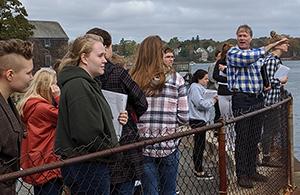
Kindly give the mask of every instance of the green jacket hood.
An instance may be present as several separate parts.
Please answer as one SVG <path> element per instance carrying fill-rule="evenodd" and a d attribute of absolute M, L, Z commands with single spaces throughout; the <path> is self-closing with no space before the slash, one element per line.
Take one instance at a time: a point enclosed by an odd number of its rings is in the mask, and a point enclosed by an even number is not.
<path fill-rule="evenodd" d="M 86 80 L 90 83 L 92 84 L 95 89 L 99 89 L 99 83 L 98 83 L 83 69 L 77 66 L 65 66 L 61 71 L 58 76 L 58 80 L 57 82 L 60 88 L 61 88 L 69 81 L 78 78 L 82 78 Z"/>

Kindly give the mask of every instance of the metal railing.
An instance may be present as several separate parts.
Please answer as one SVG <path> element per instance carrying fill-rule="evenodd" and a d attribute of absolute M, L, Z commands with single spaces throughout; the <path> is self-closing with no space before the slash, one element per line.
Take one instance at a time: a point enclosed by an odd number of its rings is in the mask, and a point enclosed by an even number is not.
<path fill-rule="evenodd" d="M 17 180 L 17 193 L 22 195 L 29 194 L 33 194 L 33 186 L 24 182 L 21 178 L 35 174 L 43 174 L 43 172 L 82 162 L 92 161 L 99 158 L 129 151 L 133 149 L 141 148 L 166 141 L 180 139 L 180 143 L 178 147 L 179 155 L 179 165 L 177 179 L 177 189 L 180 194 L 281 194 L 294 190 L 293 169 L 293 102 L 291 96 L 282 101 L 271 106 L 227 120 L 223 120 L 200 128 L 193 129 L 188 126 L 181 127 L 176 133 L 167 136 L 144 140 L 130 144 L 125 145 L 72 158 L 63 160 L 61 159 L 54 163 L 44 165 L 8 173 L 0 175 L 0 183 L 3 182 Z M 274 166 L 263 165 L 263 159 L 262 150 L 264 150 L 264 144 L 259 144 L 257 159 L 257 171 L 268 177 L 268 181 L 255 183 L 254 187 L 250 189 L 240 187 L 237 182 L 236 172 L 235 139 L 235 124 L 255 116 L 260 116 L 263 123 L 261 128 L 266 130 L 265 121 L 277 121 L 272 128 L 276 129 L 269 142 L 271 158 Z M 202 156 L 203 160 L 202 164 L 205 172 L 210 173 L 212 177 L 208 178 L 195 177 L 194 171 L 193 152 L 195 135 L 206 133 L 204 154 L 198 154 Z M 64 193 L 68 194 L 68 189 Z M 248 149 L 244 148 L 245 152 Z"/>

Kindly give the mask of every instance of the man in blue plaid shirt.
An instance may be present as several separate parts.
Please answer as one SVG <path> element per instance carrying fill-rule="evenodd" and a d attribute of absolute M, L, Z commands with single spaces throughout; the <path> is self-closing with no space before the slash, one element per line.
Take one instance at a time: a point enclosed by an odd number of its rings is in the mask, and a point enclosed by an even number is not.
<path fill-rule="evenodd" d="M 238 116 L 262 108 L 264 101 L 262 93 L 264 88 L 263 83 L 263 79 L 261 73 L 261 67 L 263 64 L 263 59 L 267 51 L 286 40 L 283 39 L 264 47 L 253 49 L 251 47 L 252 35 L 253 35 L 251 27 L 247 25 L 240 25 L 236 31 L 237 39 L 237 46 L 231 48 L 227 54 L 227 76 L 228 88 L 233 92 L 232 101 L 232 109 L 235 116 Z M 258 173 L 256 169 L 257 145 L 260 139 L 262 123 L 260 114 L 252 117 L 236 122 L 235 126 L 236 136 L 235 158 L 236 162 L 236 172 L 238 180 L 238 184 L 242 187 L 253 188 L 253 181 L 258 182 L 263 182 L 267 181 L 267 177 Z"/>

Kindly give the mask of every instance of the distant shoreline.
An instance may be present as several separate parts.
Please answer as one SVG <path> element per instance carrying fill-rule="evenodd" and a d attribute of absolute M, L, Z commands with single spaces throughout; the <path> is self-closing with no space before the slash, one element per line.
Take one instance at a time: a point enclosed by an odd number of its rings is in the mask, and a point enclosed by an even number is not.
<path fill-rule="evenodd" d="M 294 57 L 290 58 L 280 58 L 284 61 L 299 61 L 300 59 L 300 57 Z"/>

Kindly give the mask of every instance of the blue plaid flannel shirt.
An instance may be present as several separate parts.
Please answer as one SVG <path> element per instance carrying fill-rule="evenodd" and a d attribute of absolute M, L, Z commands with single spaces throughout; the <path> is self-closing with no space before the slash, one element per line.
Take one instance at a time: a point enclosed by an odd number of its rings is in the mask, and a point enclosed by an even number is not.
<path fill-rule="evenodd" d="M 264 47 L 246 50 L 242 50 L 236 46 L 230 49 L 227 53 L 227 81 L 229 90 L 233 91 L 235 89 L 240 92 L 251 93 L 261 93 L 263 90 L 263 81 L 260 70 L 263 64 L 264 56 L 266 52 Z"/>

